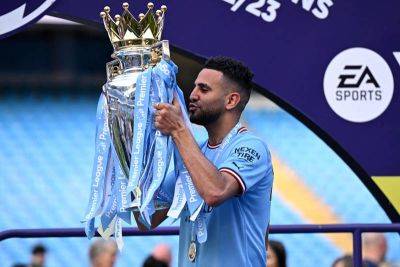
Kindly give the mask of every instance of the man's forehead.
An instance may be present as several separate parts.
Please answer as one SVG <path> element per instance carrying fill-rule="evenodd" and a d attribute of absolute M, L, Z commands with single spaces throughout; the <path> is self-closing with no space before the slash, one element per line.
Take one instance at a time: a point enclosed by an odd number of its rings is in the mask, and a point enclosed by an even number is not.
<path fill-rule="evenodd" d="M 197 83 L 201 83 L 210 84 L 222 81 L 223 73 L 220 71 L 212 69 L 205 68 L 201 70 L 197 77 L 196 82 Z"/>

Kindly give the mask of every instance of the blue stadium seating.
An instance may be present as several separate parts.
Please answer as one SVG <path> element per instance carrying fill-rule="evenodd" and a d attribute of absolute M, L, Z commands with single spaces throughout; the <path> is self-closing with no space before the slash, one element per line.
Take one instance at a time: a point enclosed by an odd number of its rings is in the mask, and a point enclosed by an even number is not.
<path fill-rule="evenodd" d="M 0 100 L 0 160 L 1 164 L 0 183 L 0 231 L 15 228 L 28 228 L 81 227 L 80 222 L 87 204 L 94 151 L 93 147 L 95 126 L 94 121 L 97 99 L 89 96 L 74 96 L 66 94 L 54 96 L 24 97 L 17 95 L 3 96 Z M 352 172 L 327 146 L 297 120 L 282 111 L 276 112 L 249 109 L 245 114 L 244 119 L 251 129 L 266 140 L 272 150 L 278 154 L 304 181 L 316 194 L 322 197 L 345 222 L 390 222 L 377 203 Z M 84 238 L 71 238 L 63 239 L 56 238 L 52 239 L 13 239 L 0 242 L 0 266 L 9 266 L 16 262 L 28 262 L 30 248 L 37 242 L 44 243 L 49 249 L 48 266 L 60 267 L 75 266 L 88 266 L 87 251 L 90 241 Z M 283 241 L 289 253 L 289 266 L 327 266 L 341 253 L 330 242 L 321 235 L 274 235 L 270 238 Z M 157 242 L 164 242 L 170 244 L 176 256 L 178 249 L 178 237 L 131 237 L 125 239 L 125 246 L 117 266 L 139 266 Z M 284 200 L 274 195 L 273 199 L 271 220 L 272 224 L 306 223 L 297 212 L 285 204 Z M 393 236 L 389 239 L 391 247 L 400 249 L 398 236 Z M 196 134 L 199 139 L 205 138 L 205 133 L 195 126 Z M 388 257 L 396 258 L 393 248 Z M 352 199 L 351 206 L 347 200 Z"/>

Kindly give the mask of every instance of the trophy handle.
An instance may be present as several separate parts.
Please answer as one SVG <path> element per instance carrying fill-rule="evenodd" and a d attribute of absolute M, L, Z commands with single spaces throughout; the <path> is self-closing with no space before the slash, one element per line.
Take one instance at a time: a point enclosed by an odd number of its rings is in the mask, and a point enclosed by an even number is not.
<path fill-rule="evenodd" d="M 165 40 L 163 40 L 151 46 L 151 61 L 154 65 L 161 61 L 161 59 L 168 60 L 170 60 L 170 56 L 169 41 Z"/>
<path fill-rule="evenodd" d="M 107 63 L 106 64 L 106 69 L 107 81 L 109 81 L 116 76 L 122 73 L 122 69 L 119 60 L 116 59 L 111 61 Z"/>

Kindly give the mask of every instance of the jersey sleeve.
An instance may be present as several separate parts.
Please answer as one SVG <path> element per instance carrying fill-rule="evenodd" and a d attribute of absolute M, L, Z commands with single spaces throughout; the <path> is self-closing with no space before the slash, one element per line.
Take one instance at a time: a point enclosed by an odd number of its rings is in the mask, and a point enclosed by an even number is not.
<path fill-rule="evenodd" d="M 261 140 L 255 139 L 248 139 L 234 144 L 225 160 L 220 164 L 218 166 L 219 171 L 228 173 L 234 177 L 240 185 L 242 194 L 249 190 L 262 179 L 266 177 L 268 173 L 272 171 L 271 156 L 265 144 Z"/>

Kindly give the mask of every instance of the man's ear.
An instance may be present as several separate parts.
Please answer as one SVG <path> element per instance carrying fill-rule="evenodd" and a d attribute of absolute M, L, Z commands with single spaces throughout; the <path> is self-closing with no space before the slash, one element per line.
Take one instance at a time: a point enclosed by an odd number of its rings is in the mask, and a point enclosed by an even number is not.
<path fill-rule="evenodd" d="M 227 110 L 231 110 L 235 108 L 239 103 L 241 99 L 241 97 L 239 93 L 237 92 L 231 92 L 233 93 L 229 93 L 226 97 L 226 103 L 225 107 Z"/>

